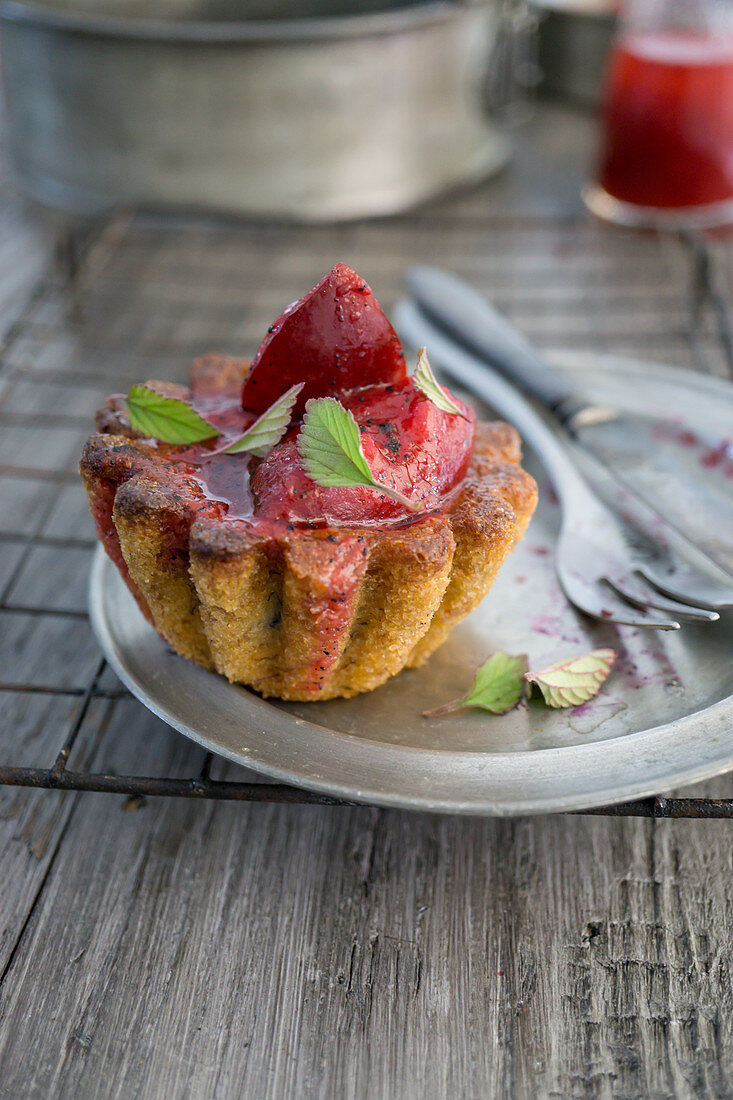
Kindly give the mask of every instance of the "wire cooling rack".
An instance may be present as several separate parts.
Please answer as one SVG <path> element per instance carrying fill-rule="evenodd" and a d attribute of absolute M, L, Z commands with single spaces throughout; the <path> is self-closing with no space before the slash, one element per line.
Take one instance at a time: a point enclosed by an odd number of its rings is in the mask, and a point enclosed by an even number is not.
<path fill-rule="evenodd" d="M 224 782 L 210 779 L 205 771 L 195 777 L 184 779 L 162 777 L 120 776 L 67 770 L 65 766 L 65 744 L 52 768 L 46 770 L 0 766 L 0 785 L 33 787 L 54 790 L 92 791 L 126 795 L 133 800 L 150 796 L 162 796 L 233 801 L 340 806 L 355 806 L 359 804 L 281 784 Z M 621 817 L 641 817 L 659 819 L 723 819 L 733 817 L 733 799 L 669 798 L 656 797 L 573 813 Z"/>
<path fill-rule="evenodd" d="M 51 790 L 104 792 L 140 799 L 148 796 L 338 806 L 355 804 L 291 786 L 262 782 L 228 781 L 211 777 L 212 758 L 209 754 L 196 774 L 185 777 L 115 774 L 82 766 L 90 761 L 79 749 L 92 708 L 101 700 L 123 700 L 127 695 L 99 656 L 86 616 L 86 579 L 95 543 L 75 465 L 94 410 L 108 393 L 144 376 L 181 377 L 192 355 L 215 348 L 239 353 L 256 342 L 262 316 L 274 316 L 289 290 L 295 298 L 303 280 L 297 257 L 314 252 L 313 230 L 255 227 L 232 234 L 190 230 L 180 245 L 175 233 L 139 232 L 126 240 L 129 219 L 121 215 L 105 223 L 100 232 L 82 236 L 75 230 L 59 237 L 57 270 L 41 284 L 5 337 L 0 375 L 0 694 L 7 708 L 20 698 L 29 713 L 47 697 L 74 705 L 71 727 L 42 739 L 26 715 L 22 731 L 10 724 L 0 730 L 0 752 L 13 760 L 33 755 L 33 765 L 0 764 L 0 785 Z M 593 814 L 655 818 L 733 818 L 733 799 L 655 797 L 586 811 Z M 523 234 L 524 249 L 509 254 L 532 273 L 539 256 L 553 255 L 560 248 L 576 250 L 579 264 L 590 250 L 566 228 L 533 223 Z M 650 263 L 648 285 L 656 288 L 659 257 L 650 253 L 648 245 L 614 238 L 614 266 Z M 711 357 L 730 350 L 723 329 L 709 338 L 701 329 L 694 337 L 695 355 Z M 393 260 L 381 259 L 383 283 L 397 285 L 404 260 L 397 247 Z M 317 242 L 321 251 L 336 254 L 343 247 L 340 237 L 325 243 L 322 229 Z M 379 254 L 379 230 L 371 229 L 360 246 Z M 475 227 L 467 223 L 461 246 L 465 255 L 474 245 Z M 591 300 L 584 305 L 598 331 L 605 318 Z M 201 310 L 201 285 L 208 287 L 210 307 Z M 246 300 L 257 301 L 251 320 L 241 307 Z M 588 279 L 578 270 L 579 293 L 587 294 Z M 698 254 L 694 266 L 698 285 L 703 264 Z M 395 229 L 390 230 L 390 246 L 395 249 Z"/>

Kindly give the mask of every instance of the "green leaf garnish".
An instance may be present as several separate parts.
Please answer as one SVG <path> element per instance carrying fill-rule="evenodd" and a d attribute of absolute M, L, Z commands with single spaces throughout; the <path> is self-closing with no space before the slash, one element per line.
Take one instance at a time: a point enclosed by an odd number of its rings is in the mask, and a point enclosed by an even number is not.
<path fill-rule="evenodd" d="M 595 650 L 586 655 L 559 661 L 538 672 L 527 672 L 525 678 L 531 684 L 537 684 L 547 704 L 555 709 L 576 706 L 588 701 L 596 695 L 607 678 L 617 655 L 616 651 L 609 648 Z"/>
<path fill-rule="evenodd" d="M 326 487 L 344 487 L 365 486 L 376 489 L 381 493 L 397 501 L 409 510 L 414 512 L 422 510 L 422 505 L 377 481 L 371 471 L 362 449 L 360 432 L 352 413 L 332 397 L 311 399 L 306 403 L 304 421 L 297 440 L 297 448 L 308 476 L 319 485 Z"/>
<path fill-rule="evenodd" d="M 418 353 L 417 367 L 413 375 L 413 381 L 420 391 L 438 408 L 442 411 L 468 419 L 458 406 L 439 384 L 433 372 L 428 360 L 425 348 L 421 348 Z"/>
<path fill-rule="evenodd" d="M 514 656 L 498 651 L 478 668 L 473 685 L 464 696 L 435 709 L 422 712 L 425 717 L 432 717 L 450 713 L 465 707 L 478 707 L 489 711 L 494 714 L 503 714 L 513 709 L 519 702 L 525 690 L 525 675 L 527 671 L 527 659 L 525 655 Z"/>
<path fill-rule="evenodd" d="M 281 439 L 288 427 L 295 402 L 304 385 L 302 382 L 291 387 L 266 410 L 239 438 L 223 449 L 223 453 L 232 454 L 247 452 L 257 457 L 264 457 Z"/>
<path fill-rule="evenodd" d="M 146 385 L 134 385 L 125 400 L 131 427 L 147 436 L 165 443 L 176 445 L 197 443 L 217 436 L 220 432 L 205 420 L 187 403 L 179 399 L 163 395 Z"/>
<path fill-rule="evenodd" d="M 553 708 L 564 708 L 577 706 L 588 701 L 596 695 L 607 678 L 617 655 L 615 649 L 597 649 L 586 655 L 559 661 L 538 672 L 527 672 L 527 659 L 524 655 L 515 657 L 499 651 L 478 668 L 473 686 L 466 695 L 435 709 L 423 712 L 423 716 L 430 717 L 451 713 L 463 707 L 478 707 L 500 715 L 514 708 L 522 698 L 526 684 L 537 684 L 547 705 Z"/>

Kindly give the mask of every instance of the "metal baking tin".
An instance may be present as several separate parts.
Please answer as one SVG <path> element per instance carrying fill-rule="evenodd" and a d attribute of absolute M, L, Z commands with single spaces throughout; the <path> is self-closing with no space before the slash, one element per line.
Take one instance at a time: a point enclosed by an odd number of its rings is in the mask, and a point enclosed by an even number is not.
<path fill-rule="evenodd" d="M 482 91 L 496 20 L 492 3 L 440 2 L 407 5 L 352 15 L 244 21 L 198 19 L 190 4 L 165 20 L 141 17 L 136 0 L 123 0 L 110 9 L 130 16 L 94 14 L 62 1 L 44 5 L 5 0 L 0 5 L 2 59 L 12 155 L 22 186 L 39 201 L 86 213 L 119 205 L 168 210 L 201 210 L 312 221 L 326 221 L 397 212 L 461 182 L 477 180 L 502 165 L 509 147 L 485 117 Z"/>

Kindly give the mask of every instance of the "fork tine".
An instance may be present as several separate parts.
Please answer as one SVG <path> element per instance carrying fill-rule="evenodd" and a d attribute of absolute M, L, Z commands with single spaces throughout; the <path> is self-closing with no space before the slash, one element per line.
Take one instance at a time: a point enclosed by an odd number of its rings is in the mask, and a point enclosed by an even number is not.
<path fill-rule="evenodd" d="M 617 515 L 623 517 L 626 533 L 641 539 L 645 545 L 640 569 L 648 581 L 666 595 L 712 609 L 733 608 L 733 578 L 730 582 L 713 580 L 708 574 L 689 564 L 687 559 L 691 553 L 694 558 L 703 560 L 716 572 L 730 576 L 717 559 L 713 559 L 705 546 L 696 541 L 695 533 L 687 529 L 682 530 L 637 491 L 636 487 L 628 481 L 621 482 L 594 456 L 587 452 L 583 454 L 583 466 L 594 488 Z M 646 555 L 662 553 L 670 559 L 669 565 L 660 565 L 659 573 L 646 563 Z M 688 580 L 692 587 L 687 589 Z"/>
<path fill-rule="evenodd" d="M 633 608 L 619 597 L 610 585 L 602 589 L 598 586 L 580 581 L 578 577 L 571 577 L 558 570 L 558 577 L 566 597 L 581 612 L 604 623 L 624 625 L 646 629 L 669 630 L 676 630 L 680 628 L 680 623 L 674 619 L 661 618 Z"/>
<path fill-rule="evenodd" d="M 684 602 L 689 601 L 699 606 L 713 610 L 733 607 L 733 586 L 729 587 L 719 583 L 691 568 L 686 568 L 680 575 L 689 580 L 688 586 L 678 576 L 678 570 L 673 571 L 666 577 L 656 572 L 646 563 L 639 563 L 637 569 L 652 586 L 665 595 Z"/>
<path fill-rule="evenodd" d="M 603 622 L 646 629 L 665 630 L 680 630 L 680 623 L 673 619 L 660 618 L 640 610 L 636 611 L 626 603 L 622 601 L 606 600 L 602 609 L 596 612 L 582 607 L 579 609 Z"/>
<path fill-rule="evenodd" d="M 608 582 L 623 598 L 633 605 L 644 610 L 652 608 L 673 614 L 679 618 L 693 622 L 712 622 L 721 618 L 717 611 L 682 603 L 666 598 L 637 580 L 634 576 L 630 575 L 621 579 L 607 577 Z"/>

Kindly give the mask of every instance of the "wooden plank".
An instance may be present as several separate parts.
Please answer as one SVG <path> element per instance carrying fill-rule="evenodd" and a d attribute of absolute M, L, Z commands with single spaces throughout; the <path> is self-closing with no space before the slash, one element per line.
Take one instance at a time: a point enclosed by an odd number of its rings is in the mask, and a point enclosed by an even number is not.
<path fill-rule="evenodd" d="M 84 386 L 77 384 L 71 386 L 60 382 L 48 381 L 34 372 L 28 372 L 15 381 L 3 400 L 3 412 L 33 415 L 51 415 L 55 417 L 73 417 L 84 421 L 83 426 L 87 427 L 97 408 L 105 401 L 109 391 L 107 383 L 100 383 Z"/>
<path fill-rule="evenodd" d="M 0 897 L 0 974 L 4 973 L 40 890 L 78 796 L 68 792 L 28 790 L 6 787 L 0 789 L 0 865 L 2 869 L 2 891 Z M 0 750 L 3 762 L 19 766 L 50 766 L 79 715 L 82 701 L 77 697 L 0 692 L 0 705 L 3 721 L 0 731 Z M 93 730 L 89 727 L 77 744 L 76 759 L 80 766 L 88 766 Z"/>
<path fill-rule="evenodd" d="M 733 902 L 729 858 L 719 856 L 722 824 L 560 819 L 503 822 L 450 819 L 372 810 L 150 803 L 130 814 L 116 798 L 89 795 L 73 820 L 4 985 L 0 1063 L 8 1094 L 122 1096 L 494 1096 L 702 1097 L 723 1095 L 733 1067 L 730 959 L 725 949 Z M 140 715 L 149 733 L 142 761 L 137 739 L 116 742 L 117 764 L 170 767 L 192 750 Z M 121 737 L 130 717 L 118 715 L 109 732 Z"/>
<path fill-rule="evenodd" d="M 55 487 L 54 500 L 47 512 L 41 530 L 44 538 L 53 539 L 70 539 L 87 542 L 91 546 L 96 545 L 94 526 L 89 510 L 86 494 L 78 479 L 69 484 Z"/>
<path fill-rule="evenodd" d="M 94 550 L 90 548 L 47 546 L 35 546 L 26 553 L 22 567 L 16 574 L 10 587 L 5 596 L 5 605 L 10 608 L 17 607 L 63 611 L 85 614 L 87 609 L 88 577 Z"/>
<path fill-rule="evenodd" d="M 54 487 L 47 482 L 28 479 L 21 479 L 4 476 L 0 478 L 0 499 L 2 503 L 0 510 L 0 534 L 29 536 L 35 533 L 43 521 L 53 499 L 55 491 Z"/>
<path fill-rule="evenodd" d="M 53 615 L 33 614 L 3 610 L 0 614 L 0 687 L 24 685 L 38 689 L 65 691 L 84 691 L 88 685 L 99 660 L 99 651 L 86 620 Z M 58 576 L 58 583 L 62 584 L 63 578 Z"/>
<path fill-rule="evenodd" d="M 31 210 L 27 204 L 19 201 L 12 184 L 7 183 L 4 163 L 0 170 L 0 225 L 0 269 L 4 273 L 0 286 L 0 345 L 8 338 L 46 275 L 50 256 L 50 243 L 48 234 L 39 220 L 37 211 Z"/>
<path fill-rule="evenodd" d="M 79 454 L 84 441 L 88 434 L 88 429 L 51 427 L 44 428 L 42 434 L 43 447 L 39 447 L 39 437 L 24 426 L 4 424 L 0 433 L 0 464 L 22 467 L 34 471 L 52 470 L 73 473 L 78 467 Z"/>
<path fill-rule="evenodd" d="M 342 257 L 367 274 L 387 307 L 403 292 L 402 273 L 411 262 L 435 262 L 436 257 L 487 293 L 541 348 L 565 346 L 647 355 L 655 361 L 671 360 L 722 373 L 726 369 L 716 331 L 705 314 L 693 317 L 688 250 L 678 241 L 615 233 L 591 221 L 515 220 L 493 216 L 477 224 L 409 220 L 323 229 L 272 229 L 264 239 L 256 229 L 245 228 L 232 235 L 183 233 L 175 235 L 144 226 L 134 231 L 128 243 L 84 289 L 93 326 L 84 330 L 77 355 L 66 360 L 69 368 L 109 372 L 122 380 L 154 371 L 181 378 L 191 355 L 212 348 L 243 354 L 252 353 L 268 320 L 321 274 L 325 256 Z M 47 352 L 39 355 L 36 365 L 48 370 L 51 360 Z M 63 367 L 63 355 L 55 359 L 57 371 Z"/>
<path fill-rule="evenodd" d="M 0 593 L 4 592 L 7 586 L 12 583 L 17 570 L 21 567 L 25 552 L 25 544 L 11 541 L 2 541 L 0 545 Z"/>

